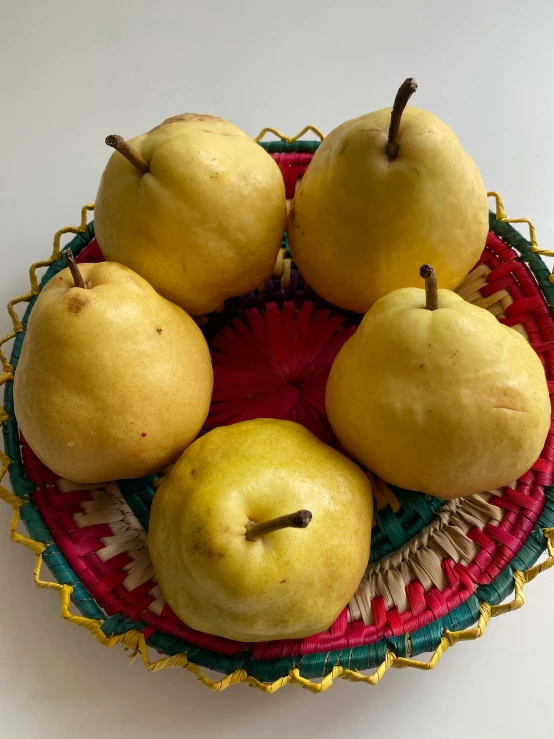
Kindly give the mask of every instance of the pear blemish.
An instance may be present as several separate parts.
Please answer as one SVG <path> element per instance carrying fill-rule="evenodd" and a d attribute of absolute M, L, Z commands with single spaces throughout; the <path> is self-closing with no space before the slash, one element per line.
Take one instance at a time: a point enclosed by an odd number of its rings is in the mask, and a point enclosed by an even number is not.
<path fill-rule="evenodd" d="M 79 294 L 70 293 L 68 297 L 67 304 L 67 308 L 70 313 L 74 315 L 78 315 L 88 304 L 89 302 L 88 298 L 83 296 Z"/>

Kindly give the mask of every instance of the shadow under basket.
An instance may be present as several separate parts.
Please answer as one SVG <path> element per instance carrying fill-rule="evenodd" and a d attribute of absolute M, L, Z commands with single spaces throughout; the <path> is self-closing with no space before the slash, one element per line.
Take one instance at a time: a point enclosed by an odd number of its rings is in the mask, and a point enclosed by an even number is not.
<path fill-rule="evenodd" d="M 122 480 L 104 485 L 79 485 L 59 479 L 38 460 L 19 433 L 11 393 L 27 322 L 40 288 L 66 265 L 60 254 L 60 237 L 67 232 L 76 234 L 69 245 L 79 262 L 101 261 L 103 257 L 86 216 L 93 206 L 83 208 L 81 226 L 56 233 L 52 258 L 31 268 L 31 291 L 9 305 L 15 331 L 0 342 L 14 341 L 9 363 L 2 352 L 4 408 L 0 410 L 6 453 L 0 457 L 2 477 L 9 468 L 13 494 L 0 486 L 0 496 L 14 507 L 10 536 L 36 554 L 35 582 L 60 592 L 63 618 L 88 629 L 103 645 L 121 644 L 139 654 L 149 670 L 183 666 L 214 691 L 242 681 L 269 693 L 293 682 L 320 693 L 338 677 L 376 685 L 390 667 L 432 668 L 452 644 L 481 637 L 491 617 L 521 607 L 523 585 L 554 563 L 554 430 L 550 431 L 540 459 L 513 486 L 447 502 L 387 485 L 376 478 L 374 485 L 375 507 L 371 560 L 356 595 L 329 630 L 306 639 L 256 643 L 240 643 L 193 631 L 175 617 L 157 585 L 147 549 L 149 513 L 158 478 Z M 325 414 L 324 395 L 329 368 L 340 347 L 355 332 L 361 316 L 331 307 L 308 287 L 291 261 L 285 236 L 274 274 L 258 291 L 227 301 L 224 309 L 199 320 L 211 348 L 215 378 L 212 406 L 204 430 L 256 417 L 288 418 L 302 424 L 327 443 L 337 446 Z M 508 224 L 498 195 L 496 213 L 490 215 L 490 232 L 481 259 L 457 290 L 464 299 L 488 309 L 502 322 L 521 331 L 542 359 L 550 391 L 554 391 L 554 321 L 551 314 L 554 290 L 532 237 L 531 244 Z M 279 141 L 262 144 L 279 163 L 290 199 L 319 142 Z M 56 581 L 40 581 L 41 561 L 45 561 Z M 14 305 L 29 302 L 22 320 Z M 415 660 L 416 655 L 433 652 L 428 663 Z M 40 267 L 49 267 L 39 284 L 35 270 Z M 201 668 L 224 674 L 211 680 Z M 16 531 L 21 519 L 30 536 Z M 535 564 L 546 548 L 549 556 L 539 565 Z M 512 601 L 501 603 L 515 589 Z"/>

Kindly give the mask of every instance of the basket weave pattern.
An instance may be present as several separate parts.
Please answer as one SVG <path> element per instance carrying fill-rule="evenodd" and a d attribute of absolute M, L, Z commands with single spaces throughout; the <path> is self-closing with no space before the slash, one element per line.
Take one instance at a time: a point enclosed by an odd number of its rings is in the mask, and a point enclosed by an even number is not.
<path fill-rule="evenodd" d="M 443 505 L 438 500 L 392 488 L 375 480 L 376 509 L 371 562 L 355 597 L 329 631 L 306 639 L 247 645 L 195 632 L 180 622 L 170 610 L 156 584 L 146 545 L 149 508 L 156 484 L 154 479 L 85 486 L 58 480 L 17 436 L 9 383 L 5 400 L 5 438 L 15 496 L 2 489 L 0 493 L 23 518 L 35 541 L 23 538 L 37 556 L 44 557 L 60 585 L 46 584 L 61 590 L 66 617 L 81 622 L 104 643 L 122 642 L 139 650 L 150 669 L 184 665 L 214 690 L 244 680 L 268 692 L 295 681 L 319 693 L 340 676 L 375 684 L 390 666 L 432 667 L 447 648 L 461 639 L 480 637 L 490 617 L 522 605 L 522 585 L 554 562 L 554 491 L 550 488 L 554 470 L 554 437 L 551 431 L 538 463 L 511 487 Z M 324 389 L 328 370 L 340 346 L 355 330 L 359 317 L 334 310 L 309 290 L 292 264 L 285 243 L 273 278 L 257 292 L 228 303 L 225 312 L 207 317 L 204 328 L 211 345 L 215 372 L 214 400 L 206 428 L 262 415 L 298 420 L 330 444 L 334 442 L 324 411 Z M 542 359 L 551 391 L 554 387 L 554 322 L 544 295 L 550 292 L 546 269 L 528 241 L 492 217 L 492 229 L 480 262 L 458 289 L 463 298 L 490 310 L 499 320 L 522 331 Z M 268 144 L 283 173 L 289 199 L 318 145 L 310 142 Z M 11 364 L 3 358 L 3 382 L 10 382 L 38 285 L 33 271 L 30 307 L 21 322 L 11 305 L 16 337 Z M 70 245 L 80 261 L 98 261 L 103 258 L 83 217 L 82 232 Z M 549 560 L 524 574 L 545 548 L 543 529 L 548 529 Z M 228 674 L 216 683 L 201 674 L 196 664 Z M 170 656 L 152 664 L 147 656 L 146 643 Z M 436 649 L 430 663 L 419 663 L 411 656 Z M 63 267 L 58 251 L 45 279 Z M 69 615 L 69 595 L 86 619 Z M 517 595 L 510 605 L 498 605 L 515 585 Z M 371 677 L 355 671 L 378 667 Z M 542 292 L 525 261 L 530 263 L 541 284 Z M 458 632 L 479 621 L 476 629 Z M 256 374 L 252 372 L 251 357 L 255 357 Z"/>

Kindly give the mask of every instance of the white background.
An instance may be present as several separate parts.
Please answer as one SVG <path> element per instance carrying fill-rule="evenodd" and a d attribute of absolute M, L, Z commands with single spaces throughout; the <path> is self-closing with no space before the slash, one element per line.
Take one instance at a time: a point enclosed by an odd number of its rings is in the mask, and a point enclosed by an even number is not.
<path fill-rule="evenodd" d="M 328 10 L 312 0 L 265 2 L 210 0 L 124 0 L 0 0 L 0 304 L 26 290 L 29 263 L 49 256 L 51 236 L 62 225 L 77 224 L 81 205 L 94 199 L 99 176 L 110 153 L 102 142 L 108 133 L 134 136 L 173 114 L 187 111 L 222 115 L 253 135 L 268 124 L 292 135 L 311 122 L 327 132 L 343 120 L 391 104 L 397 87 L 406 76 L 415 76 L 420 86 L 413 103 L 430 110 L 452 126 L 479 166 L 488 188 L 502 191 L 508 214 L 532 217 L 542 246 L 554 248 L 554 4 L 549 0 L 462 1 L 341 0 Z M 31 553 L 8 542 L 9 508 L 0 506 L 0 712 L 3 736 L 31 739 L 60 737 L 138 739 L 189 737 L 411 737 L 549 737 L 552 731 L 554 676 L 553 668 L 554 570 L 528 586 L 526 608 L 495 621 L 480 642 L 461 644 L 449 652 L 434 672 L 391 671 L 377 688 L 340 682 L 321 697 L 291 687 L 269 697 L 240 685 L 216 696 L 181 670 L 149 675 L 138 662 L 131 668 L 122 649 L 103 649 L 85 631 L 61 622 L 56 593 L 33 589 Z M 1 312 L 0 335 L 9 330 L 7 314 Z"/>

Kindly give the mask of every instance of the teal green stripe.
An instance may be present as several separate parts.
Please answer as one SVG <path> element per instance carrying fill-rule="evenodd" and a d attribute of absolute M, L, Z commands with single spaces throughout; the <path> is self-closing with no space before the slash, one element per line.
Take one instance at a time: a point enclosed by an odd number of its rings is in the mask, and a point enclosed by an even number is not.
<path fill-rule="evenodd" d="M 313 154 L 318 148 L 321 142 L 317 141 L 298 141 L 291 144 L 281 141 L 269 141 L 265 142 L 260 142 L 260 146 L 270 153 L 308 153 Z"/>
<path fill-rule="evenodd" d="M 437 510 L 443 505 L 444 501 L 417 493 L 407 491 L 391 486 L 391 489 L 401 504 L 401 510 L 396 514 L 388 507 L 384 509 L 385 514 L 377 513 L 376 518 L 378 527 L 373 529 L 370 562 L 374 563 L 396 550 L 420 532 L 426 525 L 432 521 Z"/>
<path fill-rule="evenodd" d="M 520 260 L 526 262 L 532 270 L 552 311 L 554 304 L 554 285 L 549 282 L 550 271 L 539 255 L 535 254 L 530 251 L 530 242 L 526 239 L 514 228 L 509 224 L 498 222 L 494 213 L 490 211 L 489 216 L 489 223 L 490 229 L 510 246 L 518 251 L 521 255 Z"/>
<path fill-rule="evenodd" d="M 154 490 L 150 483 L 158 477 L 158 475 L 152 475 L 148 477 L 132 480 L 119 480 L 118 485 L 126 501 L 137 518 L 145 530 L 148 532 L 150 515 L 150 508 L 154 495 Z"/>
<path fill-rule="evenodd" d="M 393 493 L 401 505 L 403 510 L 412 511 L 418 515 L 425 524 L 430 523 L 433 519 L 436 512 L 445 502 L 440 499 L 421 494 L 417 494 L 398 488 L 395 486 L 390 486 Z"/>
<path fill-rule="evenodd" d="M 9 415 L 9 418 L 3 426 L 3 435 L 4 447 L 6 454 L 10 457 L 11 461 L 9 468 L 9 475 L 12 488 L 14 494 L 20 497 L 27 498 L 35 490 L 35 486 L 26 478 L 21 459 L 18 428 L 15 419 L 13 405 L 13 382 L 9 382 L 4 387 L 4 394 L 3 407 Z M 11 360 L 15 367 L 18 359 L 12 356 Z"/>
<path fill-rule="evenodd" d="M 394 511 L 389 506 L 385 506 L 382 510 L 374 512 L 375 518 L 377 525 L 384 535 L 385 535 L 389 538 L 394 550 L 396 550 L 402 546 L 405 542 L 405 536 L 404 531 Z"/>

